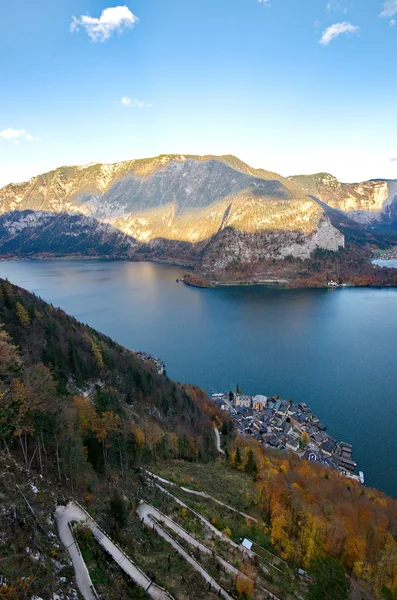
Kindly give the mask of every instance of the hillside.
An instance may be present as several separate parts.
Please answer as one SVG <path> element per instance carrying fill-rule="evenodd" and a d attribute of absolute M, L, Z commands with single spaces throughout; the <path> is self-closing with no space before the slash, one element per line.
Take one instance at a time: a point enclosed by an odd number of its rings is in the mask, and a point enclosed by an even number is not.
<path fill-rule="evenodd" d="M 9 600 L 56 599 L 70 600 L 80 597 L 74 569 L 61 539 L 62 521 L 70 513 L 79 524 L 72 527 L 82 554 L 73 557 L 87 566 L 90 579 L 102 599 L 162 597 L 183 600 L 230 598 L 248 600 L 311 598 L 326 585 L 331 599 L 345 600 L 351 582 L 350 600 L 397 597 L 397 502 L 323 467 L 265 449 L 253 440 L 236 436 L 230 418 L 216 408 L 200 389 L 175 383 L 157 372 L 154 365 L 31 294 L 5 281 L 0 281 L 0 465 L 1 525 L 0 598 Z M 151 596 L 129 577 L 132 568 L 162 596 Z M 223 450 L 217 452 L 213 426 L 220 427 Z M 252 550 L 241 548 L 241 537 L 249 537 L 254 543 Z M 113 552 L 124 557 L 119 562 L 111 557 Z M 299 576 L 297 566 L 310 572 Z"/>
<path fill-rule="evenodd" d="M 156 158 L 131 161 L 109 165 L 90 165 L 79 167 L 64 167 L 34 178 L 23 184 L 10 184 L 0 191 L 0 256 L 16 256 L 82 254 L 176 262 L 215 272 L 237 263 L 247 265 L 258 260 L 274 259 L 281 260 L 288 256 L 307 258 L 318 248 L 335 251 L 344 246 L 344 237 L 331 223 L 324 209 L 296 185 L 276 174 L 259 169 L 253 169 L 234 157 L 164 155 Z M 61 214 L 61 222 L 54 218 Z"/>
<path fill-rule="evenodd" d="M 33 464 L 43 469 L 44 465 L 40 458 L 45 445 L 52 460 L 45 463 L 49 470 L 54 468 L 54 451 L 57 458 L 56 469 L 58 477 L 78 486 L 85 471 L 75 467 L 84 459 L 83 446 L 88 447 L 88 462 L 94 471 L 102 472 L 108 464 L 116 463 L 118 468 L 130 465 L 142 437 L 154 446 L 168 435 L 175 451 L 191 458 L 198 456 L 212 458 L 216 453 L 210 418 L 204 411 L 200 393 L 170 381 L 165 375 L 159 375 L 151 362 L 143 360 L 135 354 L 29 293 L 0 279 L 0 323 L 5 323 L 1 333 L 2 364 L 1 373 L 5 378 L 6 386 L 2 401 L 13 407 L 1 417 L 2 439 L 17 441 L 26 465 Z M 84 426 L 81 432 L 70 430 L 67 421 L 80 413 Z M 71 455 L 76 462 L 71 473 Z M 110 451 L 117 444 L 117 452 Z M 96 413 L 90 408 L 95 405 Z"/>

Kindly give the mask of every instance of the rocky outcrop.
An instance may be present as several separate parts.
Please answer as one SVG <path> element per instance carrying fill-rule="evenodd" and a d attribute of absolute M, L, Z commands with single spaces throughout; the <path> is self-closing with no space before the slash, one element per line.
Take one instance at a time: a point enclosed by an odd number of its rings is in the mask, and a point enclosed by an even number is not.
<path fill-rule="evenodd" d="M 263 233 L 246 233 L 231 227 L 225 229 L 212 239 L 203 256 L 199 268 L 206 273 L 219 273 L 233 267 L 240 269 L 242 265 L 256 264 L 270 259 L 281 260 L 290 257 L 302 259 L 308 259 L 316 249 L 321 249 L 336 252 L 339 248 L 344 246 L 344 235 L 333 226 L 326 215 L 322 215 L 315 232 L 310 233 L 297 230 L 277 229 Z"/>

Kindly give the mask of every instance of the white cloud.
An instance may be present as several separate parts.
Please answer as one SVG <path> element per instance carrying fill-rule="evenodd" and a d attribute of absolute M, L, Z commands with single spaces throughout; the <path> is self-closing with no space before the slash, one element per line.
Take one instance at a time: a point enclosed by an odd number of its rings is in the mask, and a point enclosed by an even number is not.
<path fill-rule="evenodd" d="M 327 45 L 333 40 L 342 34 L 350 33 L 354 34 L 358 34 L 360 30 L 360 26 L 355 26 L 348 22 L 344 22 L 338 23 L 332 25 L 326 29 L 323 33 L 321 38 L 319 42 L 320 44 Z"/>
<path fill-rule="evenodd" d="M 271 0 L 257 0 L 258 3 L 266 4 L 270 6 Z"/>
<path fill-rule="evenodd" d="M 127 106 L 135 108 L 143 108 L 150 107 L 153 105 L 152 104 L 141 101 L 137 99 L 132 99 L 129 97 L 124 96 L 123 98 L 122 96 L 121 103 L 125 106 Z"/>
<path fill-rule="evenodd" d="M 24 139 L 28 141 L 40 141 L 42 138 L 35 137 L 28 133 L 23 129 L 18 129 L 8 128 L 0 131 L 0 139 L 4 139 L 6 140 L 13 141 L 14 144 L 18 145 L 21 139 Z"/>
<path fill-rule="evenodd" d="M 126 29 L 132 28 L 139 20 L 130 10 L 127 6 L 118 6 L 104 9 L 99 18 L 92 17 L 88 15 L 83 15 L 79 17 L 73 17 L 70 27 L 71 32 L 78 31 L 81 26 L 85 29 L 90 39 L 95 42 L 102 42 L 108 39 L 116 31 L 120 33 Z"/>
<path fill-rule="evenodd" d="M 397 14 L 397 0 L 386 0 L 383 6 L 383 10 L 380 14 L 381 17 L 385 17 L 388 18 L 392 17 Z"/>
<path fill-rule="evenodd" d="M 396 25 L 397 24 L 397 20 L 395 19 L 391 19 L 390 22 L 390 26 L 392 27 Z"/>

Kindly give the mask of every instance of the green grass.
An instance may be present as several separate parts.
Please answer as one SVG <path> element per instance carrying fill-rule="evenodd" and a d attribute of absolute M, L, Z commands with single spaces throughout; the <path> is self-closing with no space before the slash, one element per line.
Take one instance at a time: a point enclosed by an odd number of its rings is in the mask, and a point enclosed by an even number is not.
<path fill-rule="evenodd" d="M 210 464 L 191 463 L 184 461 L 174 460 L 167 463 L 158 463 L 152 466 L 150 470 L 155 473 L 179 485 L 198 491 L 203 491 L 228 504 L 241 511 L 245 511 L 254 510 L 256 495 L 256 485 L 252 478 L 245 473 L 231 468 L 227 462 L 219 460 Z"/>

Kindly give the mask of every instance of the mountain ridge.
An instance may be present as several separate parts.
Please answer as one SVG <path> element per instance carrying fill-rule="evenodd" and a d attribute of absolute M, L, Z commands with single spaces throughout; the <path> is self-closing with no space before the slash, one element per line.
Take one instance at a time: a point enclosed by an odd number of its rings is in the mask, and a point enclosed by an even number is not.
<path fill-rule="evenodd" d="M 306 259 L 318 248 L 335 252 L 344 245 L 344 235 L 334 226 L 322 207 L 292 182 L 272 172 L 253 168 L 233 156 L 161 155 L 151 159 L 140 159 L 107 165 L 95 164 L 77 167 L 63 167 L 37 177 L 23 184 L 10 185 L 0 190 L 0 254 L 7 255 L 12 248 L 21 255 L 28 255 L 38 249 L 46 253 L 56 252 L 55 242 L 48 244 L 48 233 L 32 222 L 32 228 L 25 227 L 24 238 L 30 236 L 31 242 L 19 241 L 14 231 L 22 229 L 21 215 L 25 210 L 41 214 L 74 215 L 75 228 L 69 237 L 70 254 L 74 236 L 81 251 L 83 232 L 90 244 L 86 251 L 91 255 L 100 248 L 104 225 L 113 227 L 116 231 L 106 231 L 115 240 L 114 255 L 123 257 L 175 261 L 217 272 L 236 263 L 241 265 L 268 259 L 282 260 L 287 256 Z M 87 232 L 88 223 L 80 216 L 80 227 L 76 215 L 93 218 L 102 225 L 92 225 L 96 232 Z M 55 227 L 56 223 L 53 219 L 49 228 L 54 230 L 53 240 L 59 235 L 63 240 L 64 232 Z"/>
<path fill-rule="evenodd" d="M 10 184 L 0 190 L 0 257 L 21 257 L 84 256 L 174 263 L 194 268 L 197 273 L 212 283 L 274 281 L 285 281 L 289 285 L 324 285 L 332 278 L 357 285 L 361 282 L 392 285 L 397 284 L 397 277 L 386 271 L 376 272 L 368 261 L 374 248 L 383 248 L 395 242 L 397 227 L 397 181 L 374 180 L 360 184 L 344 184 L 328 173 L 285 177 L 269 171 L 253 168 L 232 155 L 193 155 L 171 154 L 110 164 L 91 163 L 87 165 L 61 167 L 20 184 Z M 323 263 L 319 268 L 318 255 Z"/>
<path fill-rule="evenodd" d="M 364 225 L 387 226 L 392 227 L 396 225 L 397 203 L 397 179 L 386 179 L 378 178 L 356 183 L 342 183 L 334 176 L 326 172 L 309 175 L 288 176 L 289 180 L 299 186 L 310 195 L 314 196 L 330 208 L 341 211 L 354 221 Z"/>

